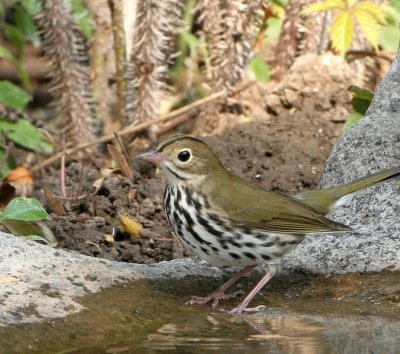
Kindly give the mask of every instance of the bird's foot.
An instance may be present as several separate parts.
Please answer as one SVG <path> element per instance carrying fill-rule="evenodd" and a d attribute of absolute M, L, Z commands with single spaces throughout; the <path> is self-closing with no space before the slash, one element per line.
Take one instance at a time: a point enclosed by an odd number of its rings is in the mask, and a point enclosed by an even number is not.
<path fill-rule="evenodd" d="M 222 291 L 216 291 L 205 297 L 192 296 L 190 300 L 186 302 L 186 305 L 202 304 L 206 304 L 213 299 L 212 308 L 215 308 L 218 304 L 219 300 L 225 300 L 236 297 L 238 295 L 243 293 L 244 292 L 240 290 L 233 293 L 227 294 Z"/>
<path fill-rule="evenodd" d="M 229 314 L 234 315 L 238 315 L 242 313 L 243 312 L 257 312 L 262 311 L 267 307 L 263 305 L 261 305 L 251 308 L 243 307 L 239 305 L 230 311 L 228 311 Z"/>

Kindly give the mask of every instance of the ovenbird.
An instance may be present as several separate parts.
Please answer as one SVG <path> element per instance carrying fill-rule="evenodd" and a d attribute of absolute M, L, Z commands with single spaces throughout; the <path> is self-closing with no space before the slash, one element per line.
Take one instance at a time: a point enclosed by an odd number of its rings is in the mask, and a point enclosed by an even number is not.
<path fill-rule="evenodd" d="M 387 170 L 362 178 L 351 183 L 327 189 L 309 191 L 292 196 L 288 196 L 275 192 L 265 190 L 229 172 L 204 142 L 191 136 L 180 135 L 171 137 L 160 143 L 156 150 L 140 154 L 135 158 L 145 161 L 151 162 L 159 166 L 167 176 L 168 182 L 164 195 L 163 204 L 168 221 L 176 235 L 186 247 L 201 258 L 211 263 L 223 266 L 244 266 L 244 269 L 230 279 L 210 295 L 205 297 L 192 297 L 188 304 L 203 304 L 213 300 L 213 308 L 217 305 L 219 300 L 234 297 L 238 293 L 226 294 L 225 290 L 241 277 L 259 265 L 267 265 L 267 272 L 255 287 L 231 313 L 238 314 L 247 309 L 247 305 L 257 293 L 275 274 L 274 262 L 298 245 L 308 233 L 352 231 L 349 227 L 326 218 L 326 214 L 339 205 L 348 200 L 351 195 L 357 191 L 400 175 L 400 167 Z"/>

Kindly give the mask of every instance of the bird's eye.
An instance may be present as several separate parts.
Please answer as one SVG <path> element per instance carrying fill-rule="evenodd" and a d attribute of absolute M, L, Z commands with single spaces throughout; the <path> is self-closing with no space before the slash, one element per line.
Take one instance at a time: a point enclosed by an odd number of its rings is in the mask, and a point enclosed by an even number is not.
<path fill-rule="evenodd" d="M 190 158 L 191 157 L 191 153 L 190 151 L 185 149 L 180 152 L 179 151 L 178 157 L 179 161 L 183 162 L 187 162 Z"/>

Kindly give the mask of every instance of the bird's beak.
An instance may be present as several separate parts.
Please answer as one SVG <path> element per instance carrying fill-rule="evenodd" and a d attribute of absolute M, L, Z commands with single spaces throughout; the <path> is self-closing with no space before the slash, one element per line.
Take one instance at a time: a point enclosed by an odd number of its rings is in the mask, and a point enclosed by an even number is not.
<path fill-rule="evenodd" d="M 166 161 L 170 161 L 171 160 L 167 157 L 162 155 L 156 151 L 148 151 L 150 152 L 145 152 L 135 156 L 134 159 L 137 159 L 146 162 L 150 162 L 154 164 L 159 165 L 164 162 Z"/>

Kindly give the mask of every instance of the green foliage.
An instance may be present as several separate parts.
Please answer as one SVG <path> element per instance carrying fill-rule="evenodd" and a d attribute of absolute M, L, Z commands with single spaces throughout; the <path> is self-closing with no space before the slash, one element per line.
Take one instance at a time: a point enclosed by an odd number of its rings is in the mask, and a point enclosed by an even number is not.
<path fill-rule="evenodd" d="M 8 220 L 31 221 L 48 220 L 49 216 L 41 204 L 37 199 L 33 198 L 29 198 L 17 197 L 10 201 L 10 202 L 2 212 L 0 212 L 0 224 Z"/>
<path fill-rule="evenodd" d="M 386 25 L 381 27 L 379 34 L 379 38 L 381 46 L 384 50 L 397 51 L 398 47 L 399 47 L 400 37 L 399 25 L 400 21 L 400 1 L 396 0 L 392 0 L 391 5 L 384 3 L 381 6 L 386 18 Z"/>
<path fill-rule="evenodd" d="M 267 28 L 265 32 L 265 37 L 267 41 L 271 41 L 278 40 L 281 30 L 283 22 L 283 18 L 271 17 L 267 20 Z"/>
<path fill-rule="evenodd" d="M 196 36 L 191 33 L 191 29 L 193 20 L 193 16 L 194 0 L 188 0 L 185 9 L 183 16 L 183 23 L 182 28 L 180 32 L 178 45 L 179 55 L 176 60 L 175 64 L 170 73 L 172 77 L 179 78 L 182 74 L 186 68 L 185 63 L 185 58 L 189 56 L 194 56 L 199 45 L 199 40 Z"/>
<path fill-rule="evenodd" d="M 338 51 L 343 57 L 353 41 L 356 23 L 358 24 L 363 34 L 376 50 L 378 49 L 379 39 L 379 25 L 385 23 L 385 16 L 380 6 L 370 1 L 357 2 L 356 0 L 327 0 L 311 5 L 301 13 L 306 14 L 317 12 L 335 11 L 335 15 L 330 33 L 330 38 L 334 49 Z"/>
<path fill-rule="evenodd" d="M 72 0 L 70 4 L 72 13 L 75 21 L 81 31 L 87 40 L 91 39 L 93 34 L 92 23 L 92 19 L 91 14 L 83 4 L 82 1 L 78 0 Z"/>
<path fill-rule="evenodd" d="M 13 109 L 20 111 L 24 109 L 28 102 L 32 100 L 32 96 L 27 93 L 19 88 L 19 87 L 8 81 L 0 81 L 0 102 Z"/>
<path fill-rule="evenodd" d="M 40 9 L 40 0 L 18 0 L 13 3 L 12 7 L 12 11 L 9 11 L 11 15 L 8 24 L 8 29 L 5 33 L 7 37 L 12 43 L 18 47 L 22 47 L 20 46 L 23 45 L 24 41 L 28 41 L 37 46 L 40 44 L 40 38 L 37 27 L 32 17 L 39 13 Z M 10 37 L 8 33 L 12 35 Z"/>
<path fill-rule="evenodd" d="M 7 120 L 0 116 L 0 136 L 4 137 L 8 140 L 12 141 L 23 148 L 43 153 L 51 153 L 53 149 L 52 145 L 47 141 L 41 132 L 27 120 L 19 119 L 16 122 Z M 0 103 L 14 110 L 21 111 L 25 108 L 27 104 L 32 98 L 31 96 L 10 82 L 8 81 L 0 81 Z M 11 155 L 5 162 L 4 157 L 5 151 L 3 147 L 0 147 L 0 177 L 4 178 L 10 169 L 15 166 Z"/>
<path fill-rule="evenodd" d="M 14 65 L 21 80 L 27 89 L 31 90 L 31 87 L 29 78 L 26 72 L 23 68 L 20 63 L 13 55 L 9 50 L 4 47 L 0 46 L 0 58 L 2 58 L 8 61 L 12 64 Z"/>
<path fill-rule="evenodd" d="M 15 235 L 24 237 L 29 240 L 43 242 L 50 245 L 55 245 L 57 242 L 51 230 L 47 226 L 40 222 L 43 220 L 49 220 L 49 216 L 39 201 L 34 198 L 29 198 L 17 197 L 10 201 L 4 210 L 0 214 L 0 223 L 7 227 L 7 229 Z"/>
<path fill-rule="evenodd" d="M 354 112 L 348 117 L 344 126 L 343 127 L 343 132 L 355 124 L 364 117 L 369 106 L 373 98 L 373 93 L 367 89 L 358 87 L 353 85 L 354 86 L 350 86 L 349 91 L 353 93 L 354 95 L 351 102 Z"/>
<path fill-rule="evenodd" d="M 255 55 L 253 59 L 250 61 L 249 66 L 250 69 L 254 74 L 257 80 L 257 81 L 264 82 L 268 82 L 270 79 L 270 73 L 268 65 L 259 55 Z"/>
<path fill-rule="evenodd" d="M 7 121 L 3 119 L 0 119 L 0 133 L 4 134 L 7 138 L 7 139 L 12 141 L 24 148 L 42 153 L 51 153 L 53 149 L 52 145 L 45 140 L 43 134 L 33 125 L 28 121 L 21 119 L 15 122 Z"/>
<path fill-rule="evenodd" d="M 5 175 L 6 177 L 10 170 L 16 167 L 17 167 L 16 161 L 14 159 L 12 155 L 4 156 L 6 155 L 4 149 L 0 149 L 0 180 L 4 179 Z"/>

